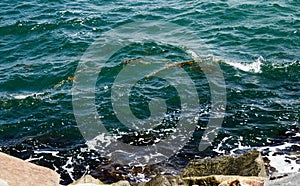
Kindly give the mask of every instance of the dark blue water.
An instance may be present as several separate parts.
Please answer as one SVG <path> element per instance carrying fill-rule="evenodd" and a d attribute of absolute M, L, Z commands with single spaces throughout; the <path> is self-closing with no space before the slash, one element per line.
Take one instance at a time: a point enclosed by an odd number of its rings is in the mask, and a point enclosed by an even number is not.
<path fill-rule="evenodd" d="M 87 149 L 86 142 L 79 130 L 74 114 L 72 102 L 72 90 L 75 73 L 81 58 L 92 43 L 109 31 L 125 24 L 140 21 L 164 21 L 176 24 L 189 30 L 200 39 L 203 55 L 213 62 L 213 58 L 220 59 L 219 65 L 225 78 L 227 103 L 225 117 L 217 137 L 209 148 L 201 152 L 196 149 L 209 119 L 208 113 L 211 107 L 209 86 L 204 72 L 192 65 L 183 67 L 194 81 L 198 92 L 200 117 L 198 121 L 198 129 L 193 133 L 194 138 L 176 155 L 164 163 L 172 167 L 183 167 L 191 158 L 217 155 L 221 152 L 226 154 L 240 147 L 261 147 L 277 145 L 287 142 L 299 145 L 300 119 L 300 9 L 298 0 L 278 1 L 254 1 L 242 2 L 232 0 L 207 2 L 203 1 L 103 1 L 37 0 L 29 2 L 2 0 L 0 4 L 1 8 L 0 22 L 0 149 L 4 152 L 46 166 L 59 172 L 63 179 L 62 183 L 67 183 L 90 171 L 105 160 L 102 153 Z M 139 43 L 126 47 L 115 54 L 97 77 L 95 102 L 98 112 L 107 128 L 111 130 L 124 127 L 113 114 L 110 97 L 114 79 L 125 65 L 119 62 L 134 59 L 138 59 L 145 56 L 166 59 L 172 63 L 192 60 L 186 52 L 174 47 L 153 41 L 143 44 Z M 161 78 L 141 79 L 136 86 L 132 88 L 131 109 L 139 119 L 146 119 L 150 114 L 148 106 L 151 98 L 162 95 L 168 106 L 167 117 L 176 117 L 176 112 L 180 113 L 180 99 L 175 89 Z M 124 129 L 129 134 L 121 139 L 128 143 L 132 142 L 136 145 L 147 145 L 155 143 L 155 139 L 171 135 L 160 130 L 151 141 L 138 143 L 128 130 Z M 160 129 L 176 127 L 176 120 L 165 119 Z"/>

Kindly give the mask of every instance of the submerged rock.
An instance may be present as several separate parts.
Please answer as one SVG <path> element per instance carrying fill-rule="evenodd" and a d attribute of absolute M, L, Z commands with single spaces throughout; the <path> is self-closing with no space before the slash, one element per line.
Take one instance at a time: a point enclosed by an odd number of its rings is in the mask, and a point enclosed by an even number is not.
<path fill-rule="evenodd" d="M 194 177 L 214 175 L 228 175 L 251 176 L 259 176 L 266 177 L 266 172 L 263 160 L 259 151 L 252 151 L 236 157 L 232 156 L 227 156 L 212 158 L 208 158 L 190 161 L 188 165 L 182 172 L 181 177 Z"/>

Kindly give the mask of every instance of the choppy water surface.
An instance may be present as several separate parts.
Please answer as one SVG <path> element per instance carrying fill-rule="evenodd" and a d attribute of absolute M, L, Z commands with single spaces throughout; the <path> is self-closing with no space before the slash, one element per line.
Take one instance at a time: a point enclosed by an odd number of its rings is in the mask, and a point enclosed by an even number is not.
<path fill-rule="evenodd" d="M 2 151 L 53 169 L 59 172 L 66 183 L 81 176 L 105 161 L 101 152 L 88 150 L 77 126 L 72 107 L 72 89 L 75 71 L 82 55 L 95 40 L 108 31 L 124 24 L 137 21 L 167 21 L 187 28 L 200 38 L 204 56 L 212 60 L 211 56 L 221 59 L 220 66 L 224 74 L 227 92 L 227 106 L 223 126 L 212 146 L 202 152 L 196 151 L 209 117 L 210 95 L 208 83 L 202 71 L 191 66 L 184 67 L 195 83 L 200 101 L 198 128 L 194 134 L 194 138 L 175 156 L 163 163 L 167 167 L 183 167 L 190 158 L 233 153 L 238 153 L 237 149 L 263 148 L 284 144 L 299 145 L 300 75 L 300 9 L 298 0 L 280 1 L 254 1 L 241 2 L 232 0 L 208 2 L 204 1 L 103 1 L 37 0 L 29 2 L 2 0 L 0 4 L 1 8 L 0 21 L 0 147 Z M 190 61 L 189 55 L 175 47 L 153 42 L 148 43 L 131 45 L 118 52 L 102 70 L 97 79 L 95 100 L 98 112 L 106 127 L 112 130 L 122 127 L 113 113 L 110 100 L 110 89 L 122 65 L 118 62 L 147 56 L 156 57 L 174 62 Z M 165 81 L 156 77 L 149 79 L 142 79 L 131 91 L 131 108 L 138 118 L 143 119 L 149 116 L 148 102 L 151 98 L 160 95 L 168 102 L 167 118 L 162 124 L 161 130 L 165 124 L 176 126 L 176 113 L 180 112 L 180 102 L 176 91 Z M 144 145 L 155 143 L 155 139 L 139 143 L 139 141 L 130 137 L 130 131 L 120 130 L 129 134 L 121 139 L 126 142 Z"/>

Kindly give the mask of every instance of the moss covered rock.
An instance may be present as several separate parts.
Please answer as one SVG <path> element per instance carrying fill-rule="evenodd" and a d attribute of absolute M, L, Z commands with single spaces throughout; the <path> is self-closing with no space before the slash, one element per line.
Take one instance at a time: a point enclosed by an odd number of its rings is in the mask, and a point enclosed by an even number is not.
<path fill-rule="evenodd" d="M 187 178 L 184 179 L 185 185 L 190 186 L 194 185 L 205 186 L 219 186 L 221 182 L 216 179 L 215 176 L 208 176 L 206 177 L 191 177 L 187 179 Z"/>
<path fill-rule="evenodd" d="M 265 177 L 266 173 L 263 161 L 260 152 L 256 151 L 252 151 L 236 157 L 232 156 L 227 156 L 212 158 L 208 158 L 196 160 L 191 161 L 188 165 L 182 172 L 181 177 L 191 177 L 215 175 L 228 175 L 251 176 L 261 176 Z"/>

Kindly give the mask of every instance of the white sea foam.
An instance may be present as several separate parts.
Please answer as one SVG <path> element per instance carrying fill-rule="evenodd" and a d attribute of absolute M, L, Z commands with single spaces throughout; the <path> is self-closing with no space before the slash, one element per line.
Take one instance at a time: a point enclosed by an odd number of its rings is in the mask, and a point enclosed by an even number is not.
<path fill-rule="evenodd" d="M 10 94 L 9 96 L 14 98 L 17 99 L 25 99 L 29 97 L 40 97 L 46 93 L 44 92 L 40 92 L 36 93 L 31 93 L 17 94 Z"/>
<path fill-rule="evenodd" d="M 283 173 L 298 172 L 300 169 L 300 164 L 297 164 L 296 162 L 297 156 L 299 156 L 300 154 L 296 155 L 297 154 L 276 154 L 276 152 L 285 151 L 283 150 L 290 147 L 293 145 L 298 145 L 296 144 L 286 142 L 286 143 L 277 146 L 267 147 L 261 148 L 261 150 L 268 149 L 270 152 L 268 156 L 265 156 L 270 160 L 270 165 L 276 168 L 279 173 Z"/>
<path fill-rule="evenodd" d="M 74 167 L 72 166 L 73 164 L 73 160 L 72 162 L 73 158 L 72 157 L 68 157 L 67 163 L 61 167 L 65 170 L 66 170 L 66 173 L 67 171 L 69 175 L 72 180 L 75 181 L 75 180 L 72 174 L 74 171 Z"/>
<path fill-rule="evenodd" d="M 109 136 L 104 133 L 102 133 L 100 134 L 94 138 L 86 142 L 86 143 L 90 149 L 98 150 L 103 148 L 102 147 L 107 147 L 114 141 L 116 141 L 116 138 L 112 136 Z M 100 148 L 99 146 L 100 144 L 101 146 Z M 100 142 L 102 143 L 99 143 Z"/>
<path fill-rule="evenodd" d="M 42 151 L 36 150 L 35 149 L 34 154 L 50 154 L 55 157 L 62 157 L 58 155 L 59 151 Z M 44 158 L 43 156 L 34 157 L 30 156 L 29 158 L 25 160 L 25 161 L 29 162 L 37 160 L 40 160 Z"/>

